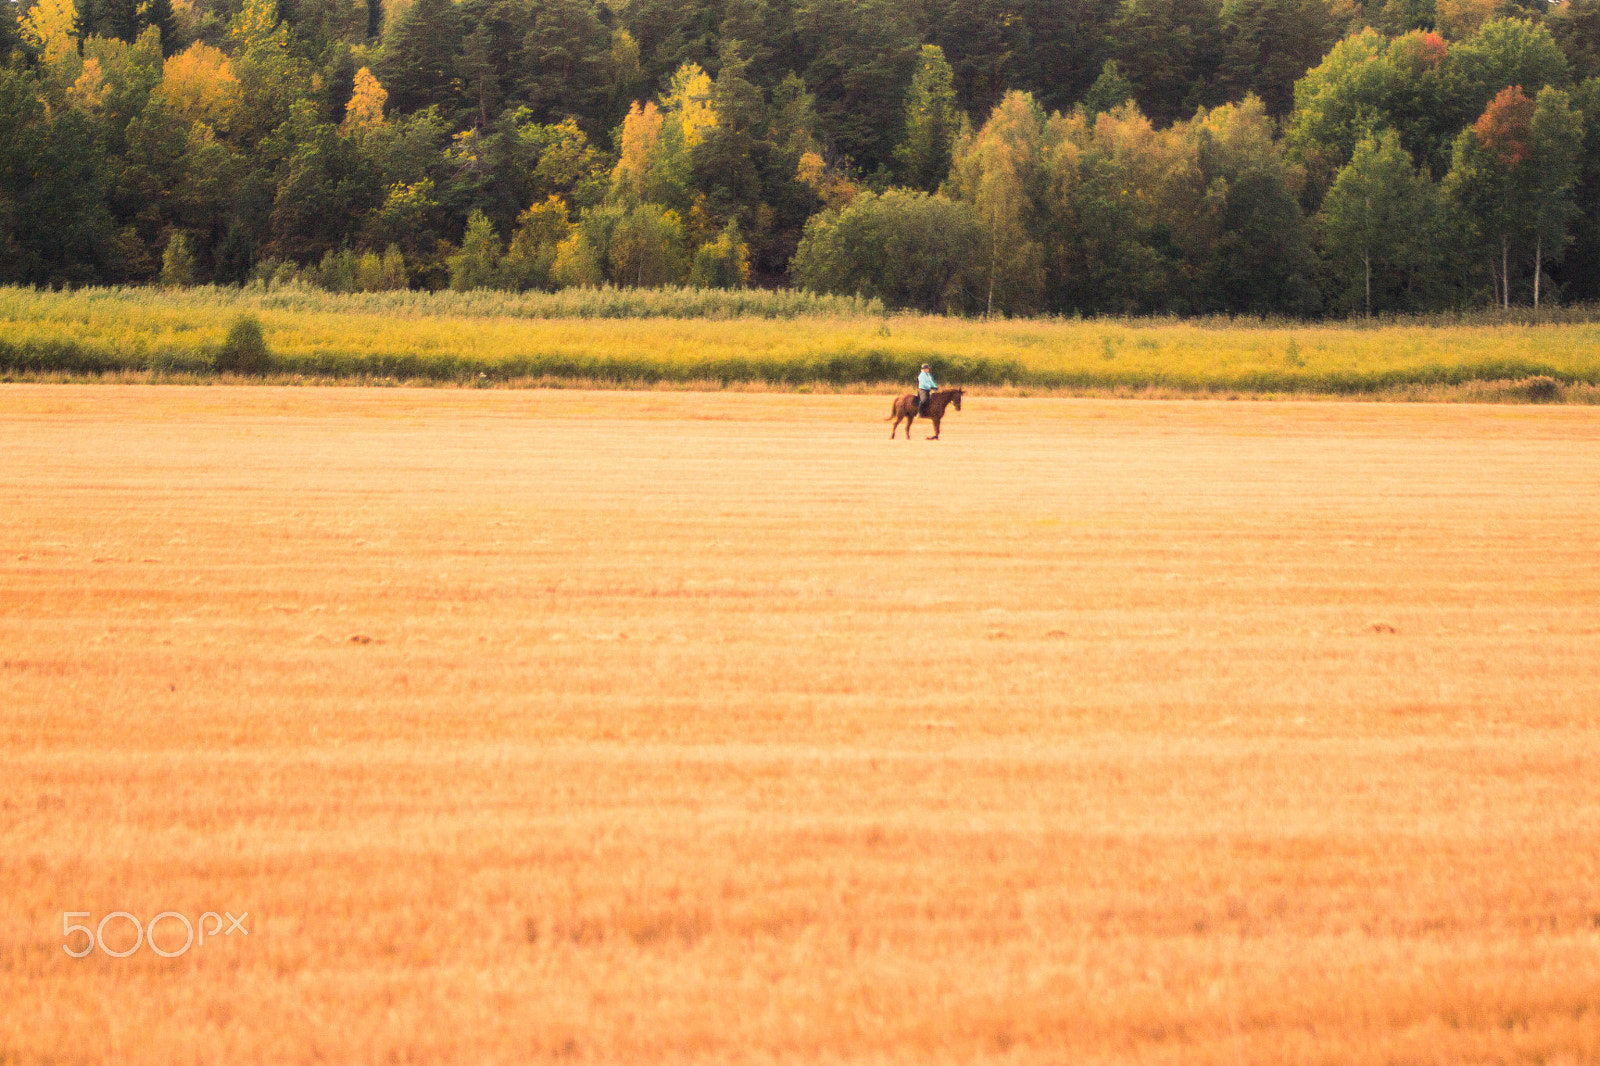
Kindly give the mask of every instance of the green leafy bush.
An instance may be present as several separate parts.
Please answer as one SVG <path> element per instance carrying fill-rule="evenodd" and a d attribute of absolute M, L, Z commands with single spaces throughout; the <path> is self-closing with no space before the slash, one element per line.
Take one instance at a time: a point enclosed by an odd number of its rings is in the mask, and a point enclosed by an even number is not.
<path fill-rule="evenodd" d="M 266 371 L 270 356 L 259 320 L 252 314 L 242 314 L 234 320 L 216 358 L 216 366 L 219 371 L 249 375 Z"/>

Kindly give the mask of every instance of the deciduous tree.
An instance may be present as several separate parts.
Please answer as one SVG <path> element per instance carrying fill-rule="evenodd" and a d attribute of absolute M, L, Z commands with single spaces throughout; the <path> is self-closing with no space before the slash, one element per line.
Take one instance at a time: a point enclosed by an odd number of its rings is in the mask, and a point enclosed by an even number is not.
<path fill-rule="evenodd" d="M 950 187 L 955 196 L 973 204 L 984 224 L 988 240 L 984 261 L 987 278 L 984 305 L 986 316 L 998 308 L 1009 313 L 1022 313 L 1036 309 L 1044 281 L 1040 247 L 1033 232 L 1039 220 L 1035 195 L 1039 188 L 1045 115 L 1030 95 L 1012 91 L 999 104 L 981 129 L 956 148 Z"/>
<path fill-rule="evenodd" d="M 892 189 L 882 194 L 864 193 L 840 211 L 824 211 L 808 222 L 791 267 L 796 283 L 814 291 L 875 297 L 892 306 L 934 311 L 962 312 L 983 307 L 984 277 L 988 232 L 973 204 L 915 191 Z"/>
<path fill-rule="evenodd" d="M 1513 270 L 1525 256 L 1534 266 L 1533 301 L 1539 302 L 1544 261 L 1563 252 L 1575 210 L 1571 195 L 1577 178 L 1577 153 L 1582 143 L 1581 118 L 1572 110 L 1568 93 L 1547 86 L 1534 100 L 1515 85 L 1499 92 L 1476 122 L 1458 137 L 1446 186 L 1470 242 L 1489 263 L 1496 300 L 1503 309 L 1510 305 Z"/>
<path fill-rule="evenodd" d="M 1358 293 L 1362 311 L 1369 315 L 1375 309 L 1416 309 L 1402 302 L 1405 295 L 1418 291 L 1437 267 L 1440 202 L 1436 190 L 1425 171 L 1418 173 L 1395 132 L 1389 129 L 1376 139 L 1367 137 L 1357 147 L 1350 163 L 1339 172 L 1324 200 L 1319 221 L 1324 256 L 1351 293 Z"/>
<path fill-rule="evenodd" d="M 186 123 L 202 123 L 218 131 L 228 131 L 240 104 L 240 86 L 229 59 L 223 52 L 202 42 L 196 42 L 187 49 L 166 59 L 158 93 L 169 112 Z"/>
<path fill-rule="evenodd" d="M 448 259 L 451 290 L 466 291 L 493 286 L 499 280 L 503 246 L 490 221 L 481 211 L 474 211 L 469 218 L 460 252 Z"/>
<path fill-rule="evenodd" d="M 382 125 L 384 120 L 384 108 L 389 94 L 367 67 L 361 67 L 355 76 L 353 93 L 346 108 L 342 129 L 349 135 L 360 137 Z"/>

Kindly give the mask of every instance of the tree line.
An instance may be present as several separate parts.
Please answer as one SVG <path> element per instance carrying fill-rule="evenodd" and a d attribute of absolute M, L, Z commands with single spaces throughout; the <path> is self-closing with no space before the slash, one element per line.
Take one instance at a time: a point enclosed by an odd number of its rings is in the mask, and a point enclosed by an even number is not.
<path fill-rule="evenodd" d="M 1600 0 L 1524 9 L 1504 0 L 709 0 L 144 0 L 10 0 L 0 21 L 0 283 L 305 283 L 339 291 L 421 288 L 551 289 L 581 285 L 797 286 L 948 313 L 1361 313 L 1600 298 Z"/>

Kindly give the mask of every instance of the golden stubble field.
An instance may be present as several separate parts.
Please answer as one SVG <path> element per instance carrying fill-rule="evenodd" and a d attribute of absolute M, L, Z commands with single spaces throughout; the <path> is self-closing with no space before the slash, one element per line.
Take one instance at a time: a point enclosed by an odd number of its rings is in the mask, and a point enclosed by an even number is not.
<path fill-rule="evenodd" d="M 1014 1062 L 1019 1063 L 1596 1063 L 1600 1043 L 1600 410 L 1574 408 L 970 399 L 937 443 L 887 441 L 886 397 L 728 394 L 13 386 L 0 389 L 0 1063 Z M 67 956 L 63 913 L 93 927 L 111 912 L 248 915 L 245 928 L 176 955 Z M 121 917 L 104 927 L 106 948 L 126 950 L 134 931 Z M 175 953 L 184 930 L 166 918 L 156 944 Z"/>

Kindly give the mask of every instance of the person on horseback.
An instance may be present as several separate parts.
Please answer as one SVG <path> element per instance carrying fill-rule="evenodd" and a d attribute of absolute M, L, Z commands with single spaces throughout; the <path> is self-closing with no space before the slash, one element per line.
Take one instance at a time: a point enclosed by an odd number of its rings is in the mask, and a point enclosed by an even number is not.
<path fill-rule="evenodd" d="M 925 415 L 929 397 L 938 386 L 931 372 L 930 364 L 923 363 L 918 378 L 918 415 Z"/>

